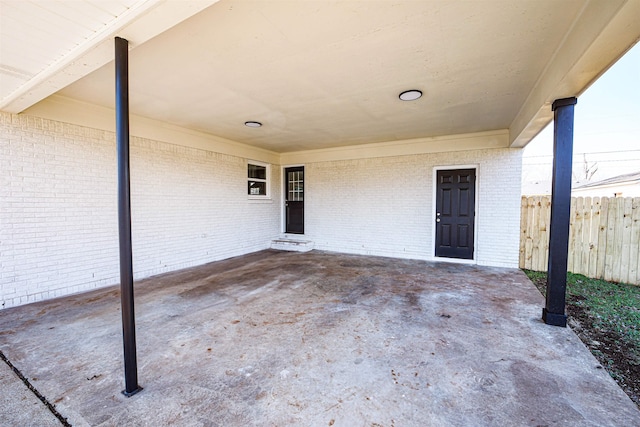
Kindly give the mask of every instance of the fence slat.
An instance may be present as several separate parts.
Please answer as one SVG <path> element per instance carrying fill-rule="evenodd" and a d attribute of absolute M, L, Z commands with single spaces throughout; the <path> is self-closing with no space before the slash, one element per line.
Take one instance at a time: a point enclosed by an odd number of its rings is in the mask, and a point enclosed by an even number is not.
<path fill-rule="evenodd" d="M 620 261 L 620 271 L 616 281 L 624 283 L 629 283 L 629 270 L 631 266 L 630 257 L 631 259 L 630 250 L 631 243 L 630 238 L 631 238 L 632 214 L 632 198 L 624 198 L 624 204 L 622 222 L 622 234 L 621 239 L 622 243 Z"/>
<path fill-rule="evenodd" d="M 640 197 L 635 197 L 632 202 L 632 220 L 631 237 L 630 256 L 629 279 L 629 283 L 640 284 L 640 209 Z"/>
<path fill-rule="evenodd" d="M 621 198 L 615 198 L 617 215 L 615 219 L 615 227 L 614 250 L 612 254 L 613 262 L 612 276 L 611 281 L 619 281 L 621 276 L 622 254 L 624 235 L 624 213 L 625 199 Z"/>
<path fill-rule="evenodd" d="M 579 270 L 581 274 L 587 275 L 589 270 L 589 265 L 590 243 L 591 217 L 592 201 L 591 197 L 586 197 L 583 199 L 582 214 L 583 223 L 582 228 L 582 236 L 580 240 L 581 264 L 580 262 Z"/>
<path fill-rule="evenodd" d="M 543 250 L 544 256 L 542 257 L 541 264 L 539 264 L 539 271 L 546 271 L 548 267 L 549 243 L 549 237 L 550 211 L 551 199 L 548 197 L 542 197 L 540 202 L 541 206 L 540 215 L 540 228 L 539 232 L 541 233 L 541 246 Z"/>
<path fill-rule="evenodd" d="M 537 266 L 533 264 L 533 239 L 532 237 L 536 230 L 533 227 L 533 220 L 536 216 L 536 208 L 538 204 L 537 198 L 533 198 L 531 201 L 531 207 L 529 211 L 529 239 L 527 239 L 527 260 L 532 268 L 537 268 Z"/>
<path fill-rule="evenodd" d="M 605 273 L 606 255 L 606 250 L 608 227 L 609 203 L 609 198 L 601 198 L 601 210 L 599 231 L 598 244 L 598 250 L 597 273 L 595 278 L 604 278 Z"/>
<path fill-rule="evenodd" d="M 615 244 L 616 244 L 615 240 L 617 212 L 617 203 L 615 199 L 611 199 L 609 205 L 607 227 L 607 233 L 605 249 L 605 254 L 604 279 L 607 280 L 612 280 L 613 276 L 614 262 Z"/>
<path fill-rule="evenodd" d="M 573 264 L 569 271 L 576 272 L 580 270 L 581 264 L 582 252 L 581 250 L 582 246 L 583 212 L 583 200 L 582 196 L 577 198 L 572 198 L 571 211 L 572 224 L 573 228 L 572 244 L 569 249 L 569 253 L 572 254 Z"/>
<path fill-rule="evenodd" d="M 640 285 L 640 198 L 617 198 L 581 197 L 572 199 L 569 238 L 568 271 L 583 274 L 589 277 Z M 521 202 L 521 239 L 519 247 L 520 254 L 519 267 L 540 271 L 546 271 L 548 266 L 548 251 L 550 212 L 551 199 L 547 196 L 523 196 Z"/>
<path fill-rule="evenodd" d="M 528 208 L 527 219 L 528 223 L 527 230 L 527 239 L 525 243 L 525 263 L 531 270 L 537 268 L 531 264 L 532 242 L 531 236 L 533 231 L 531 227 L 532 222 L 535 215 L 535 198 L 530 198 L 528 202 Z"/>
<path fill-rule="evenodd" d="M 597 277 L 598 242 L 600 223 L 600 218 L 601 202 L 599 197 L 595 197 L 592 199 L 591 210 L 591 219 L 588 244 L 589 250 L 589 264 L 587 276 L 590 277 Z"/>
<path fill-rule="evenodd" d="M 528 235 L 527 228 L 528 200 L 526 196 L 521 196 L 521 212 L 520 231 L 519 254 L 519 268 L 524 269 L 528 267 L 525 264 L 525 243 Z"/>
<path fill-rule="evenodd" d="M 532 233 L 531 236 L 531 264 L 534 268 L 539 269 L 540 267 L 540 258 L 539 260 L 540 250 L 539 245 L 540 241 L 539 224 L 541 201 L 541 197 L 537 197 L 533 200 L 535 201 L 533 209 L 534 214 L 532 219 L 531 226 Z"/>
<path fill-rule="evenodd" d="M 567 267 L 568 271 L 574 271 L 574 259 L 576 240 L 576 229 L 575 225 L 576 221 L 575 218 L 576 206 L 577 202 L 576 198 L 571 198 L 570 209 L 571 213 L 570 218 L 570 222 L 568 248 L 569 255 L 567 261 Z"/>

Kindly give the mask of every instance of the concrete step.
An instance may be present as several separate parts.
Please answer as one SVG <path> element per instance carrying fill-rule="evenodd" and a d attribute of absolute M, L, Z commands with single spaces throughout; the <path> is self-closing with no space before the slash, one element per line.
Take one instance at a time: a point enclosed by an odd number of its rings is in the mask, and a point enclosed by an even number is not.
<path fill-rule="evenodd" d="M 271 248 L 273 249 L 289 251 L 307 252 L 312 250 L 314 246 L 313 241 L 296 239 L 286 237 L 282 237 L 273 240 L 271 244 Z"/>

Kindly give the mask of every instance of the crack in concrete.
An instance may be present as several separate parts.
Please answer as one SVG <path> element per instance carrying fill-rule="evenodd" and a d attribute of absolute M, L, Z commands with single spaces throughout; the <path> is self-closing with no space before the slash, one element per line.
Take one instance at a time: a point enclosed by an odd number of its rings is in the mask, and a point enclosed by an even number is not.
<path fill-rule="evenodd" d="M 60 421 L 63 426 L 68 427 L 72 427 L 65 417 L 64 417 L 58 412 L 53 404 L 49 402 L 45 396 L 41 394 L 21 372 L 18 368 L 15 367 L 2 351 L 0 351 L 0 357 L 7 365 L 18 377 L 35 396 L 43 403 L 56 418 Z"/>

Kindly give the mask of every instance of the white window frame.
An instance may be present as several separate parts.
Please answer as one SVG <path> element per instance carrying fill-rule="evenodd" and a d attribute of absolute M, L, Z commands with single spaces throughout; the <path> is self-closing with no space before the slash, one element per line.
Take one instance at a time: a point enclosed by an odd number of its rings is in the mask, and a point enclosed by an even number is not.
<path fill-rule="evenodd" d="M 252 160 L 248 160 L 247 165 L 245 169 L 247 173 L 247 182 L 252 181 L 265 182 L 266 194 L 262 195 L 255 195 L 247 194 L 248 199 L 253 200 L 262 200 L 271 198 L 271 165 L 267 163 Z M 249 178 L 248 173 L 250 165 L 265 167 L 265 173 L 266 179 L 263 180 L 254 178 Z"/>

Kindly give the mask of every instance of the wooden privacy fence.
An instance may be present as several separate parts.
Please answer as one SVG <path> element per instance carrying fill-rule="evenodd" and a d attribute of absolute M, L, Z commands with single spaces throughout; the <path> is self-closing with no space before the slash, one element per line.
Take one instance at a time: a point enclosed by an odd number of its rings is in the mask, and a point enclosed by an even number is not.
<path fill-rule="evenodd" d="M 571 215 L 568 257 L 568 271 L 589 277 L 604 279 L 610 281 L 640 285 L 640 197 L 632 198 L 573 197 L 571 201 Z M 546 271 L 548 266 L 549 232 L 551 205 L 551 196 L 523 196 L 521 203 L 521 230 L 519 263 L 521 268 L 539 271 Z"/>

